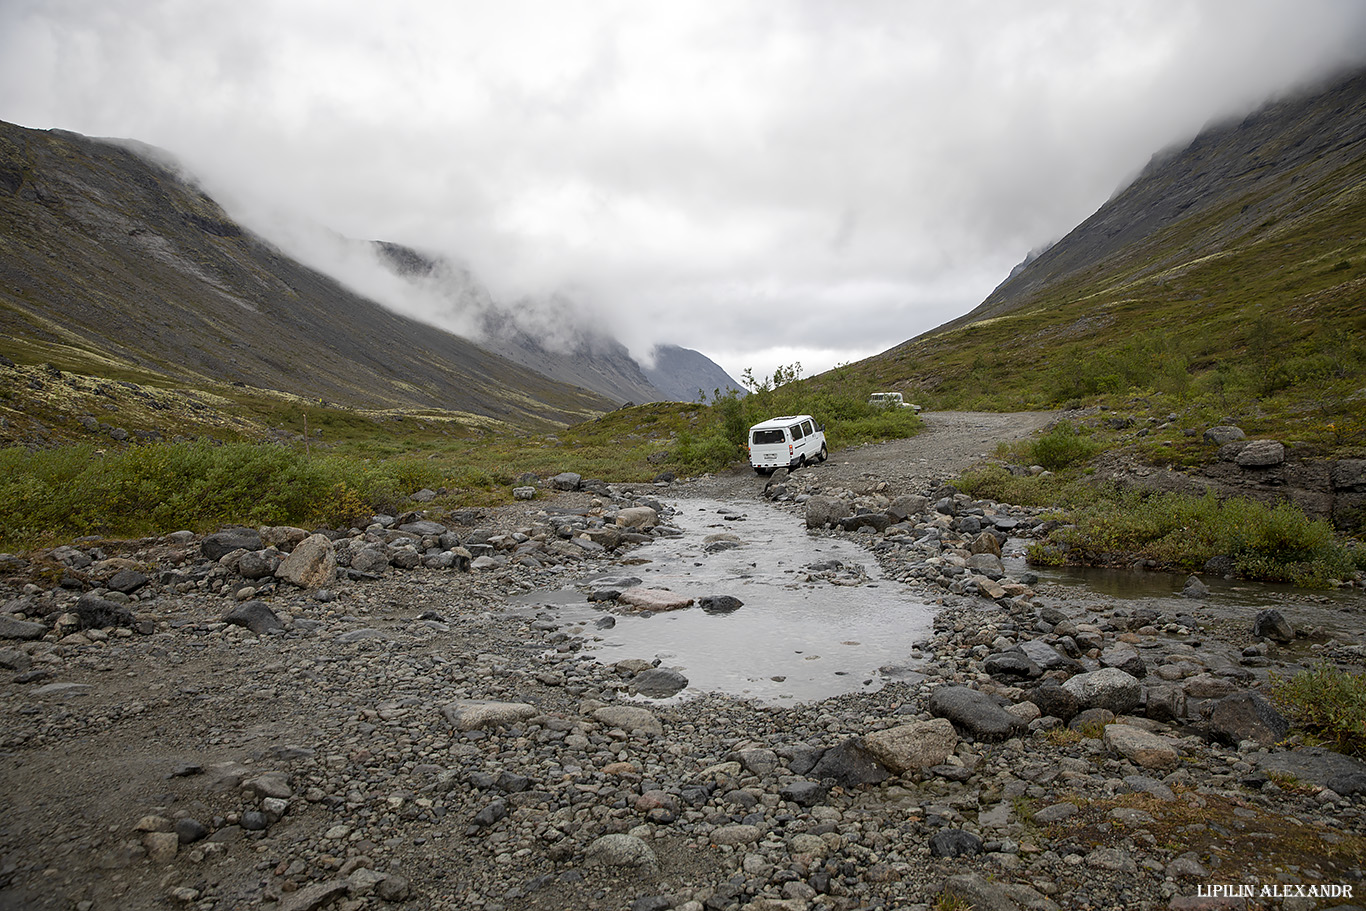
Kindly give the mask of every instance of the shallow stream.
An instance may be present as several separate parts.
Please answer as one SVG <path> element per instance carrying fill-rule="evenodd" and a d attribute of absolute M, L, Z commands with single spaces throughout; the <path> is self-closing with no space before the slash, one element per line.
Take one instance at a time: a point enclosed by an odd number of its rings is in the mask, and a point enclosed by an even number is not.
<path fill-rule="evenodd" d="M 914 643 L 929 638 L 937 605 L 900 583 L 884 579 L 874 555 L 853 541 L 808 534 L 801 517 L 757 501 L 738 506 L 704 498 L 676 501 L 677 514 L 668 521 L 683 530 L 682 536 L 662 538 L 638 548 L 612 576 L 635 575 L 643 587 L 664 589 L 692 598 L 726 594 L 744 603 L 731 613 L 709 613 L 698 606 L 662 613 L 628 612 L 612 604 L 588 602 L 587 589 L 529 593 L 514 602 L 530 613 L 549 613 L 571 633 L 585 639 L 585 653 L 604 663 L 643 658 L 683 672 L 690 684 L 674 701 L 702 692 L 721 692 L 772 704 L 792 705 L 846 693 L 877 691 L 888 679 L 915 679 Z M 1066 587 L 1068 598 L 1115 599 L 1168 614 L 1195 613 L 1198 617 L 1246 623 L 1249 633 L 1256 611 L 1275 606 L 1298 628 L 1315 630 L 1317 642 L 1334 635 L 1347 642 L 1360 642 L 1366 617 L 1366 596 L 1359 590 L 1324 592 L 1203 577 L 1211 596 L 1197 601 L 1180 596 L 1187 576 L 1129 570 L 1030 567 L 1023 558 L 1028 541 L 1012 539 L 1005 548 L 1004 569 L 1013 577 L 1032 571 L 1042 582 Z M 739 544 L 708 539 L 731 535 Z"/>
<path fill-rule="evenodd" d="M 691 682 L 683 694 L 718 691 L 771 703 L 796 704 L 846 692 L 879 690 L 887 676 L 905 673 L 914 642 L 929 636 L 935 605 L 913 595 L 899 583 L 884 582 L 874 555 L 852 542 L 808 535 L 801 518 L 762 503 L 737 506 L 711 500 L 688 499 L 677 502 L 678 514 L 670 519 L 685 535 L 657 540 L 631 553 L 639 562 L 611 575 L 631 573 L 646 587 L 662 588 L 690 597 L 731 595 L 744 603 L 732 613 L 708 613 L 696 606 L 661 614 L 608 612 L 605 605 L 589 603 L 582 591 L 539 592 L 519 599 L 525 606 L 546 608 L 588 640 L 585 652 L 608 664 L 628 658 L 660 659 L 661 666 L 679 669 Z M 739 538 L 739 546 L 718 550 L 705 539 L 718 534 Z M 605 616 L 615 617 L 615 627 L 599 631 L 593 624 Z M 838 560 L 842 569 L 814 571 L 806 567 Z"/>

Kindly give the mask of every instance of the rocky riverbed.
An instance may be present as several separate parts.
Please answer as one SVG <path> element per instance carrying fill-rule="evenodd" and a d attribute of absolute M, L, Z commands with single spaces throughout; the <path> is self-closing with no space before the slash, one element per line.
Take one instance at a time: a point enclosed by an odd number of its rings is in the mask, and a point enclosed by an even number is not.
<path fill-rule="evenodd" d="M 1359 907 L 1366 843 L 1366 765 L 1287 740 L 1278 712 L 1261 697 L 1268 676 L 1320 657 L 1361 669 L 1360 638 L 1317 634 L 1288 603 L 1274 616 L 1212 620 L 1196 588 L 1188 610 L 1161 613 L 1058 586 L 997 574 L 990 542 L 1027 533 L 1040 518 L 1024 510 L 955 496 L 912 450 L 878 450 L 860 469 L 853 454 L 773 483 L 739 475 L 634 489 L 546 478 L 530 501 L 490 512 L 441 513 L 437 502 L 319 541 L 296 529 L 240 530 L 209 539 L 181 533 L 137 542 L 88 541 L 27 559 L 0 557 L 3 690 L 0 908 L 393 909 L 827 909 L 944 907 L 950 894 L 975 908 Z M 669 503 L 693 493 L 757 499 L 767 494 L 817 535 L 845 535 L 870 547 L 889 576 L 939 602 L 934 629 L 910 656 L 920 673 L 870 692 L 775 708 L 713 694 L 666 705 L 641 694 L 652 660 L 600 664 L 582 656 L 588 630 L 509 606 L 510 597 L 628 573 L 640 542 L 671 533 Z M 1223 886 L 1253 889 L 1251 898 L 1221 898 Z M 604 624 L 629 607 L 603 600 Z"/>

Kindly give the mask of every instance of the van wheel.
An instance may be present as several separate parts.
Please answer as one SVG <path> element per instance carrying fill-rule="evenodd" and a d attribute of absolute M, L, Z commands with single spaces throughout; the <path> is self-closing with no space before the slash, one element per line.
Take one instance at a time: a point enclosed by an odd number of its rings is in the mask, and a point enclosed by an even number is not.
<path fill-rule="evenodd" d="M 825 462 L 828 457 L 828 452 L 826 446 L 823 444 L 820 450 L 817 458 L 819 462 Z"/>
<path fill-rule="evenodd" d="M 805 455 L 801 455 L 798 459 L 796 463 L 793 467 L 793 470 L 804 468 L 807 464 Z"/>

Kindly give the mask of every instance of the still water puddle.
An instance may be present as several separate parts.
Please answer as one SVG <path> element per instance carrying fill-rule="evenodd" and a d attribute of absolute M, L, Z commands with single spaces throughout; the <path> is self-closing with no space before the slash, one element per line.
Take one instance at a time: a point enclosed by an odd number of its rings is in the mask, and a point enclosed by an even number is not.
<path fill-rule="evenodd" d="M 759 502 L 740 506 L 709 500 L 683 500 L 674 504 L 679 513 L 668 521 L 685 531 L 681 537 L 659 539 L 632 552 L 631 557 L 649 562 L 622 567 L 611 576 L 633 575 L 647 588 L 663 588 L 691 598 L 725 594 L 739 599 L 744 605 L 729 613 L 708 613 L 696 606 L 660 614 L 609 612 L 602 605 L 589 603 L 583 591 L 538 592 L 521 597 L 516 603 L 550 612 L 586 642 L 584 652 L 605 663 L 634 658 L 660 659 L 661 666 L 679 669 L 691 682 L 682 695 L 717 691 L 775 704 L 795 704 L 845 693 L 876 691 L 888 678 L 906 679 L 913 643 L 930 636 L 935 605 L 913 596 L 899 583 L 884 580 L 874 556 L 852 542 L 808 535 L 800 519 Z M 731 534 L 739 545 L 720 550 L 708 537 Z M 614 628 L 599 630 L 593 624 L 607 615 L 616 618 Z M 808 567 L 837 561 L 842 568 L 819 571 Z"/>

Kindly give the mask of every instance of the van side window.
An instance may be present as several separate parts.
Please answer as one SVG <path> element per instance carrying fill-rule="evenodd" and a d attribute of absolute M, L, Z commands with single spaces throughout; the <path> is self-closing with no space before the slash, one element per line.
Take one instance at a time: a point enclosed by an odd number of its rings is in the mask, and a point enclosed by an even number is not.
<path fill-rule="evenodd" d="M 805 421 L 802 425 L 805 435 L 811 435 L 814 431 L 811 421 Z"/>
<path fill-rule="evenodd" d="M 801 424 L 791 426 L 790 431 L 794 441 L 802 439 L 804 435 Z"/>

